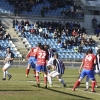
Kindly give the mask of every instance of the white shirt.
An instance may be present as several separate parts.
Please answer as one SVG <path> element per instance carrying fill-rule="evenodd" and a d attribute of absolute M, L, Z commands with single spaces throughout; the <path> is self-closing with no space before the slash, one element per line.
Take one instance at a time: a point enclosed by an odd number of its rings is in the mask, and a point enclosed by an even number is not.
<path fill-rule="evenodd" d="M 53 62 L 54 58 L 50 58 L 47 64 L 47 66 L 53 65 Z"/>

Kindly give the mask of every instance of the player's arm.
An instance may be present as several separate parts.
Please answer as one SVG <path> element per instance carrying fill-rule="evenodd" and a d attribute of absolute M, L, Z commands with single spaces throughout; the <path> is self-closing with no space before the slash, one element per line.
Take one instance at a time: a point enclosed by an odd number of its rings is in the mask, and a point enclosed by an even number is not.
<path fill-rule="evenodd" d="M 31 51 L 30 49 L 26 56 L 26 60 L 30 57 L 30 53 Z"/>
<path fill-rule="evenodd" d="M 53 62 L 52 70 L 56 70 L 56 59 L 54 59 Z"/>
<path fill-rule="evenodd" d="M 94 68 L 96 66 L 97 62 L 96 56 L 94 56 Z"/>
<path fill-rule="evenodd" d="M 79 69 L 79 74 L 80 74 L 84 64 L 83 60 L 82 62 Z"/>
<path fill-rule="evenodd" d="M 11 58 L 9 58 L 10 62 L 12 60 L 14 60 L 14 55 L 15 54 L 11 53 Z"/>

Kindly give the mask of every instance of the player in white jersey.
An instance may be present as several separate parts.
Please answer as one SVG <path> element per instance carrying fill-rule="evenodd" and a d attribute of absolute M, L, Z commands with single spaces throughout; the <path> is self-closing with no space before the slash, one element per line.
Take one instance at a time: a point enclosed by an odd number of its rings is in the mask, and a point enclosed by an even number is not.
<path fill-rule="evenodd" d="M 49 74 L 48 79 L 49 85 L 52 86 L 52 82 L 51 78 L 53 77 L 57 77 L 57 79 L 60 80 L 58 81 L 62 83 L 65 88 L 66 86 L 66 85 L 63 79 L 62 78 L 63 73 L 64 75 L 65 67 L 63 63 L 59 58 L 58 60 L 58 54 L 56 54 L 58 53 L 54 54 L 54 57 L 52 69 L 53 71 Z"/>
<path fill-rule="evenodd" d="M 1 80 L 6 80 L 6 75 L 8 75 L 8 79 L 9 81 L 12 77 L 13 76 L 9 74 L 7 70 L 9 69 L 7 68 L 10 68 L 13 62 L 14 58 L 14 54 L 10 51 L 10 47 L 7 47 L 7 48 L 6 52 L 7 50 L 5 61 L 4 59 L 4 64 L 5 64 L 3 68 L 2 67 L 3 75 L 3 79 Z"/>
<path fill-rule="evenodd" d="M 96 56 L 96 60 L 95 71 L 94 69 L 95 76 L 97 73 L 100 77 L 100 50 L 99 48 Z M 89 88 L 89 79 L 90 78 L 86 77 L 86 87 L 85 91 L 87 91 Z M 97 87 L 97 81 L 95 84 L 95 87 Z"/>

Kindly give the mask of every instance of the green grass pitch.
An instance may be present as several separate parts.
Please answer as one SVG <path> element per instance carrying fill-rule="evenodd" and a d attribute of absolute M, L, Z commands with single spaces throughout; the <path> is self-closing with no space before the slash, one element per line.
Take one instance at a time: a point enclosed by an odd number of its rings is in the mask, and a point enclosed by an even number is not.
<path fill-rule="evenodd" d="M 79 88 L 76 89 L 76 91 L 72 92 L 72 88 L 79 75 L 78 74 L 78 69 L 73 69 L 67 68 L 64 75 L 63 74 L 63 78 L 65 81 L 67 86 L 65 89 L 59 82 L 56 78 L 53 78 L 53 87 L 48 87 L 48 89 L 45 89 L 44 86 L 43 81 L 43 77 L 40 76 L 41 87 L 40 88 L 36 87 L 36 82 L 34 77 L 33 76 L 33 72 L 31 68 L 29 76 L 27 79 L 25 76 L 25 72 L 26 68 L 12 68 L 8 70 L 12 75 L 12 79 L 10 80 L 6 80 L 4 81 L 0 80 L 0 100 L 100 100 L 100 78 L 97 74 L 96 77 L 98 84 L 98 88 L 95 88 L 96 92 L 97 93 L 92 93 L 90 92 L 91 88 L 91 81 L 90 84 L 90 89 L 88 91 L 84 91 L 85 87 L 85 78 L 82 82 L 82 83 Z M 2 74 L 3 76 L 2 70 L 0 70 L 0 77 L 2 80 Z"/>

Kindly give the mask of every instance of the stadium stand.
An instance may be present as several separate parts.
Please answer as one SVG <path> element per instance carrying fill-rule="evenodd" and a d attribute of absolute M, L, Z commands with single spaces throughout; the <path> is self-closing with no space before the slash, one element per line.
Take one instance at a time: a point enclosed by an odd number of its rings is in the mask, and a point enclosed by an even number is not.
<path fill-rule="evenodd" d="M 49 44 L 53 49 L 59 53 L 60 57 L 61 58 L 66 59 L 64 58 L 71 59 L 80 59 L 84 57 L 84 53 L 90 48 L 92 48 L 94 52 L 95 53 L 96 53 L 95 46 L 96 46 L 95 43 L 92 38 L 88 36 L 86 32 L 84 26 L 82 29 L 79 23 L 75 22 L 66 22 L 60 23 L 62 22 L 57 22 L 51 21 L 53 22 L 49 22 L 43 21 L 45 22 L 39 21 L 35 22 L 37 23 L 26 25 L 24 25 L 24 28 L 21 28 L 22 27 L 19 23 L 19 26 L 17 25 L 15 25 L 15 29 L 19 36 L 21 36 L 22 39 L 25 44 L 28 49 L 37 45 L 37 43 L 41 42 L 41 43 L 45 44 Z M 62 46 L 64 43 L 66 44 L 66 47 L 62 47 Z M 54 34 L 55 32 L 57 36 L 53 38 Z M 31 32 L 32 28 L 34 30 L 32 34 Z M 60 43 L 58 43 L 58 42 L 60 38 Z M 59 35 L 58 33 L 60 33 L 60 37 Z M 20 28 L 18 27 L 20 26 Z M 47 39 L 46 37 L 47 35 Z M 63 44 L 61 44 L 62 42 Z M 23 30 L 24 29 L 24 32 Z"/>
<path fill-rule="evenodd" d="M 57 0 L 59 1 L 53 0 L 54 1 L 50 0 L 42 0 L 44 1 L 39 0 L 39 2 L 35 2 L 35 0 L 34 0 L 31 2 L 24 0 L 25 1 L 21 0 L 8 0 L 4 1 L 6 0 L 1 0 L 0 3 L 1 4 L 0 13 L 5 14 L 15 14 L 16 17 L 16 14 L 32 15 L 41 15 L 42 17 L 47 16 L 64 16 L 64 18 L 68 17 L 77 18 L 83 18 L 84 14 L 84 12 L 81 6 L 76 4 L 75 3 L 73 0 L 65 1 L 67 0 Z M 35 3 L 32 3 L 33 2 Z"/>
<path fill-rule="evenodd" d="M 6 53 L 6 48 L 9 47 L 10 47 L 12 52 L 14 53 L 15 57 L 15 58 L 22 57 L 22 56 L 13 43 L 11 39 L 11 36 L 9 39 L 10 34 L 6 32 L 4 25 L 3 27 L 1 20 L 0 23 L 0 57 L 3 58 L 5 57 Z"/>

